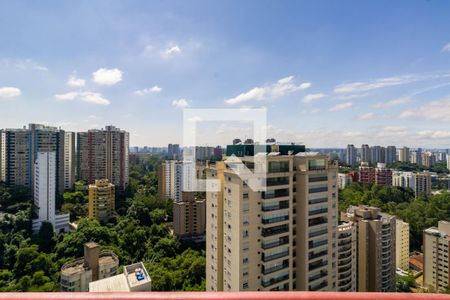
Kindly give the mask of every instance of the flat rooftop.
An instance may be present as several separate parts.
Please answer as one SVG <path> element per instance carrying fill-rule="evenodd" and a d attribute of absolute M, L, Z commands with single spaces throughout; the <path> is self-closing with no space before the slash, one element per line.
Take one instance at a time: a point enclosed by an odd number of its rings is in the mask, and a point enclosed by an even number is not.
<path fill-rule="evenodd" d="M 89 283 L 89 292 L 126 292 L 130 291 L 129 286 L 128 288 L 127 280 L 124 273 L 118 275 L 103 279 L 92 282 Z"/>

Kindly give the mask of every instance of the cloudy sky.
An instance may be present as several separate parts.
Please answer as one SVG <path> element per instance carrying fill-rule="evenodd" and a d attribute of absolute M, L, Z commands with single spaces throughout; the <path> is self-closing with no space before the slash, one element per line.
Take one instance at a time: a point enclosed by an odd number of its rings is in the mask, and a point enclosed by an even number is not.
<path fill-rule="evenodd" d="M 267 108 L 268 134 L 282 141 L 302 142 L 311 147 L 327 147 L 344 146 L 348 143 L 390 144 L 429 147 L 450 147 L 450 1 L 222 1 L 60 1 L 15 1 L 0 2 L 0 128 L 20 127 L 31 122 L 41 122 L 76 131 L 112 124 L 131 132 L 131 145 L 165 145 L 170 142 L 182 142 L 183 108 Z M 251 135 L 248 122 L 213 122 L 201 125 L 202 144 L 225 144 L 233 137 L 245 138 Z"/>

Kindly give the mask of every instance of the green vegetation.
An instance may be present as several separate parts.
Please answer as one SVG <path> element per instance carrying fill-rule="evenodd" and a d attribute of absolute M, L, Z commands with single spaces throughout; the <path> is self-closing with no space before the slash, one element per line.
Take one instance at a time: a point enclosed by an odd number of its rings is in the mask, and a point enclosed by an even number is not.
<path fill-rule="evenodd" d="M 431 168 L 428 168 L 423 165 L 419 165 L 414 163 L 396 161 L 398 162 L 388 165 L 389 168 L 402 171 L 407 171 L 420 172 L 426 170 L 440 174 L 446 174 L 450 172 L 447 168 L 446 162 L 438 162 L 430 167 Z"/>
<path fill-rule="evenodd" d="M 427 228 L 432 226 L 436 226 L 439 220 L 450 220 L 450 192 L 444 192 L 440 194 L 428 197 L 423 195 L 416 199 L 412 190 L 398 187 L 384 187 L 373 185 L 366 185 L 355 183 L 342 190 L 339 194 L 339 211 L 344 211 L 351 205 L 358 205 L 362 204 L 375 206 L 381 208 L 383 212 L 395 215 L 399 218 L 410 224 L 410 246 L 411 250 L 420 250 L 422 243 L 422 231 Z"/>
<path fill-rule="evenodd" d="M 77 222 L 79 230 L 63 234 L 55 235 L 51 224 L 44 224 L 37 235 L 31 235 L 32 200 L 27 189 L 18 187 L 8 187 L 0 182 L 0 291 L 58 291 L 60 286 L 59 272 L 62 265 L 70 260 L 83 255 L 84 242 L 95 241 L 104 249 L 113 250 L 118 256 L 122 265 L 143 260 L 153 281 L 153 290 L 205 290 L 205 256 L 204 245 L 194 245 L 177 241 L 170 233 L 164 222 L 170 220 L 172 212 L 171 201 L 158 198 L 156 174 L 158 165 L 162 162 L 162 158 L 146 155 L 131 160 L 130 173 L 130 186 L 118 216 L 107 223 L 103 223 L 85 218 L 87 210 L 87 188 L 82 182 L 77 182 L 74 192 L 65 193 L 60 200 L 61 210 L 72 214 L 70 219 Z"/>

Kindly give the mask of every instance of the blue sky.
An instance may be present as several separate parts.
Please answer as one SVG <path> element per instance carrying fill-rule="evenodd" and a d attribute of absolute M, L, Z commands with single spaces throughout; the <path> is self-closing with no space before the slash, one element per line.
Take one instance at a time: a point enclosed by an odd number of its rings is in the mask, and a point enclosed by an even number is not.
<path fill-rule="evenodd" d="M 31 122 L 41 122 L 76 131 L 113 124 L 131 132 L 131 145 L 165 145 L 170 142 L 182 142 L 182 108 L 267 108 L 268 134 L 282 141 L 302 142 L 311 147 L 344 146 L 348 143 L 390 144 L 429 147 L 450 147 L 450 1 L 155 1 L 1 1 L 0 9 L 0 128 L 20 127 Z M 248 124 L 216 122 L 204 125 L 202 143 L 213 145 L 227 143 L 233 137 L 245 137 Z"/>

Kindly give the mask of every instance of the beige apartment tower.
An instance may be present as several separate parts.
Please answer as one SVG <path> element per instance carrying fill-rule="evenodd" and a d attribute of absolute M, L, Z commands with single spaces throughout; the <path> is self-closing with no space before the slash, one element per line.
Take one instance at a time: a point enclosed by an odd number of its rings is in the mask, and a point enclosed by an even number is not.
<path fill-rule="evenodd" d="M 358 276 L 357 282 L 358 286 L 358 291 L 365 292 L 394 292 L 396 289 L 396 252 L 395 247 L 396 225 L 396 217 L 381 213 L 379 208 L 366 206 L 358 206 L 360 207 L 351 206 L 347 212 L 342 213 L 341 220 L 354 222 L 357 226 L 358 244 L 357 243 L 358 266 L 357 272 Z"/>
<path fill-rule="evenodd" d="M 287 290 L 328 291 L 337 289 L 336 278 L 337 251 L 336 247 L 337 163 L 328 160 L 327 156 L 305 152 L 305 147 L 298 145 L 258 145 L 245 144 L 227 146 L 227 156 L 236 155 L 242 160 L 246 167 L 255 172 L 266 176 L 266 191 L 253 191 L 246 180 L 242 179 L 221 161 L 207 168 L 207 179 L 218 179 L 220 187 L 218 192 L 207 191 L 206 261 L 206 285 L 207 291 L 264 291 Z M 261 155 L 267 159 L 267 164 L 254 163 Z"/>
<path fill-rule="evenodd" d="M 193 192 L 183 192 L 183 198 L 181 202 L 177 202 L 173 203 L 173 222 L 174 234 L 179 238 L 196 238 L 204 236 L 205 232 L 206 224 L 206 199 L 196 199 Z"/>
<path fill-rule="evenodd" d="M 104 221 L 114 216 L 115 206 L 115 186 L 106 179 L 102 180 L 95 180 L 95 184 L 89 185 L 89 199 L 88 214 L 90 219 L 96 219 Z"/>
<path fill-rule="evenodd" d="M 450 265 L 449 261 L 450 241 L 450 222 L 446 221 L 439 221 L 438 227 L 432 227 L 424 230 L 423 237 L 424 266 L 423 271 L 423 278 L 424 286 L 428 287 L 432 291 L 438 291 L 450 289 Z"/>
<path fill-rule="evenodd" d="M 397 268 L 405 271 L 409 271 L 409 244 L 410 240 L 409 233 L 409 224 L 397 218 L 396 223 L 396 262 Z"/>
<path fill-rule="evenodd" d="M 357 290 L 357 228 L 355 223 L 351 222 L 342 222 L 338 225 L 337 236 L 337 254 L 338 258 L 337 263 L 337 290 L 341 292 L 352 292 Z"/>

